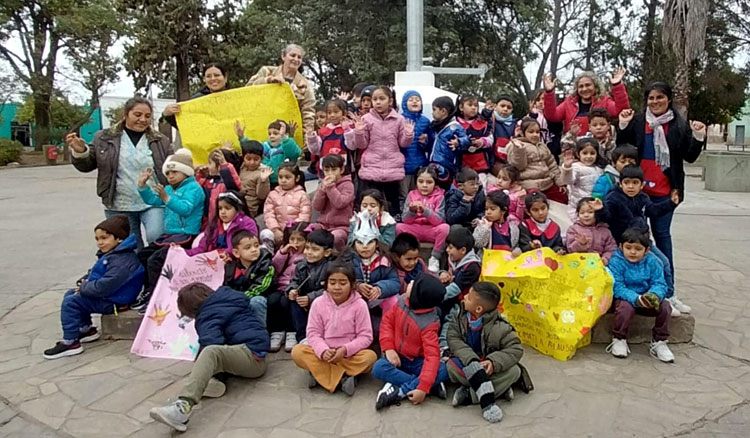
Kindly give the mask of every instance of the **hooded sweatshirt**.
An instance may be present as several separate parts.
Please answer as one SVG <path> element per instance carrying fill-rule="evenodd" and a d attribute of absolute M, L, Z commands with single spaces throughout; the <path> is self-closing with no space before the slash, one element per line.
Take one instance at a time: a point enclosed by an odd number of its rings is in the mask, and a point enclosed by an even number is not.
<path fill-rule="evenodd" d="M 597 199 L 603 200 L 610 191 L 615 187 L 616 187 L 619 180 L 619 172 L 611 165 L 607 165 L 604 170 L 604 172 L 596 181 L 593 187 L 591 196 Z"/>
<path fill-rule="evenodd" d="M 460 302 L 464 296 L 479 279 L 481 271 L 481 260 L 472 248 L 457 264 L 449 259 L 450 271 L 453 275 L 453 281 L 446 286 L 445 302 L 446 301 L 457 297 Z"/>
<path fill-rule="evenodd" d="M 421 95 L 417 91 L 409 90 L 403 95 L 401 107 L 403 118 L 414 122 L 414 137 L 410 145 L 401 149 L 405 159 L 404 168 L 406 175 L 414 175 L 418 169 L 427 165 L 430 148 L 434 140 L 434 134 L 430 128 L 430 121 L 422 112 L 422 108 L 417 112 L 408 110 L 407 100 L 414 95 L 421 99 Z M 422 134 L 427 134 L 427 140 L 424 144 L 418 141 Z"/>
<path fill-rule="evenodd" d="M 369 347 L 373 339 L 372 326 L 368 306 L 358 293 L 354 291 L 350 292 L 349 299 L 338 305 L 326 290 L 320 298 L 312 302 L 310 309 L 307 330 L 307 340 L 309 345 L 314 351 L 317 356 L 321 358 L 325 351 L 329 349 L 335 349 L 343 346 L 346 350 L 345 357 L 350 357 Z"/>

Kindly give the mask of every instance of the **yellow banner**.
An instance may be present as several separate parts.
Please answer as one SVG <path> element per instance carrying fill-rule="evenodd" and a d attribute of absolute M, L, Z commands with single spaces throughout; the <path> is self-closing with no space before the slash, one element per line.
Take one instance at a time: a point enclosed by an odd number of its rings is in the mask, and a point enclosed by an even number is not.
<path fill-rule="evenodd" d="M 597 254 L 572 254 L 561 256 L 548 248 L 526 252 L 514 260 L 508 251 L 485 250 L 483 258 L 482 279 L 496 284 L 500 287 L 502 298 L 498 310 L 514 327 L 523 343 L 564 362 L 572 357 L 578 348 L 588 345 L 591 339 L 591 329 L 600 317 L 608 311 L 612 302 L 613 292 L 613 281 Z"/>
<path fill-rule="evenodd" d="M 214 149 L 221 147 L 223 141 L 230 141 L 239 149 L 239 141 L 234 129 L 235 119 L 245 126 L 245 134 L 247 138 L 262 142 L 268 139 L 268 125 L 276 119 L 296 122 L 298 126 L 294 137 L 298 145 L 303 145 L 303 131 L 298 103 L 289 85 L 285 83 L 260 85 L 227 90 L 180 103 L 181 111 L 176 116 L 183 146 L 192 151 L 194 165 L 202 165 L 207 163 L 208 154 Z"/>

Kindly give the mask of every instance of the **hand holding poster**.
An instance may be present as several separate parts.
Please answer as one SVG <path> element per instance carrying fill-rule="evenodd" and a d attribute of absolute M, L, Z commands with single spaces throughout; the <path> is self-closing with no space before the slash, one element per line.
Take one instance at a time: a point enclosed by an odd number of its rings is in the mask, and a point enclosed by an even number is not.
<path fill-rule="evenodd" d="M 514 259 L 508 251 L 485 250 L 483 258 L 482 279 L 497 284 L 501 290 L 500 312 L 514 327 L 523 343 L 533 347 L 542 353 L 563 361 L 570 359 L 578 348 L 588 345 L 591 339 L 591 329 L 600 317 L 608 311 L 612 302 L 613 281 L 597 254 L 572 254 L 561 256 L 547 247 L 525 253 Z"/>
<path fill-rule="evenodd" d="M 224 264 L 216 251 L 189 257 L 181 247 L 169 249 L 162 271 L 131 349 L 131 353 L 145 357 L 190 360 L 194 360 L 198 350 L 198 338 L 192 320 L 188 324 L 181 323 L 177 306 L 178 293 L 181 288 L 193 282 L 201 282 L 214 289 L 222 285 L 224 273 Z"/>
<path fill-rule="evenodd" d="M 262 142 L 268 138 L 268 125 L 275 120 L 280 119 L 288 122 L 293 121 L 299 126 L 294 137 L 298 145 L 303 145 L 304 140 L 299 105 L 288 83 L 243 87 L 210 94 L 199 98 L 180 103 L 180 111 L 176 117 L 183 145 L 192 152 L 195 165 L 206 165 L 209 152 L 220 147 L 224 141 L 229 141 L 239 149 L 239 142 L 234 127 L 236 121 L 245 126 L 245 137 Z"/>

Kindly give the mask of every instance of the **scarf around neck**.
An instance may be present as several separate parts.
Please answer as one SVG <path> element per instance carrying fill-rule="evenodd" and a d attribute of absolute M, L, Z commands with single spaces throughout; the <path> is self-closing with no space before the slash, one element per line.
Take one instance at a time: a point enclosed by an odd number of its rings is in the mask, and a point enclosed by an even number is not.
<path fill-rule="evenodd" d="M 497 111 L 494 111 L 495 118 L 499 121 L 507 124 L 512 122 L 513 120 L 513 116 L 512 114 L 506 117 L 501 116 Z"/>
<path fill-rule="evenodd" d="M 655 160 L 662 170 L 664 170 L 670 167 L 670 153 L 663 126 L 667 124 L 674 119 L 674 113 L 672 109 L 657 117 L 647 107 L 646 112 L 646 120 L 653 132 L 654 145 L 655 151 Z"/>

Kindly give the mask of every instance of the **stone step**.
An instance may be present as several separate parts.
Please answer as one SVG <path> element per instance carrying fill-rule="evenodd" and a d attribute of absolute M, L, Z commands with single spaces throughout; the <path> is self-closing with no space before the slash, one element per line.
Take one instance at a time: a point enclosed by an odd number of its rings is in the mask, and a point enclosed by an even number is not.
<path fill-rule="evenodd" d="M 693 316 L 688 314 L 684 314 L 680 316 L 671 318 L 669 326 L 670 336 L 669 343 L 688 343 L 692 341 L 695 327 L 695 320 Z M 652 339 L 652 329 L 654 322 L 654 318 L 640 315 L 636 315 L 631 324 L 627 340 L 629 344 L 636 344 L 649 343 Z M 614 320 L 614 314 L 609 313 L 600 318 L 592 331 L 592 338 L 591 342 L 597 344 L 609 344 L 612 339 L 611 333 Z"/>
<path fill-rule="evenodd" d="M 113 315 L 102 315 L 101 320 L 101 331 L 104 339 L 115 340 L 134 340 L 141 323 L 143 316 L 134 310 L 129 310 L 124 312 L 120 312 L 117 316 Z"/>

